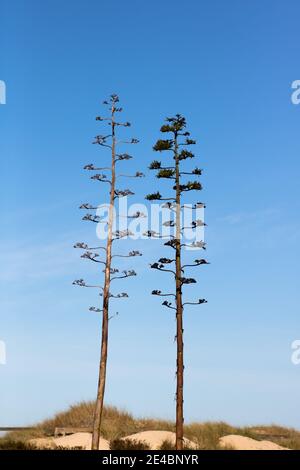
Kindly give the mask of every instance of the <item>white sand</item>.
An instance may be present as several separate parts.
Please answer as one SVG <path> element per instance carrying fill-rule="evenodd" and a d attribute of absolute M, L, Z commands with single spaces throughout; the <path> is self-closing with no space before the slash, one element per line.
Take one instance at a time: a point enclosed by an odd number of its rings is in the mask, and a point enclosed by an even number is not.
<path fill-rule="evenodd" d="M 80 447 L 84 450 L 90 450 L 92 441 L 92 434 L 85 432 L 80 432 L 56 438 L 52 437 L 47 438 L 31 439 L 30 443 L 40 448 L 44 447 L 49 448 L 53 448 L 60 447 L 69 448 Z M 100 441 L 99 450 L 109 450 L 109 442 L 101 437 Z"/>
<path fill-rule="evenodd" d="M 52 448 L 54 449 L 58 447 L 70 448 L 79 447 L 85 450 L 91 450 L 92 433 L 80 432 L 69 435 L 56 438 L 52 437 L 46 438 L 39 438 L 30 440 L 30 443 L 39 448 Z M 238 450 L 289 450 L 270 441 L 259 441 L 248 437 L 237 435 L 228 435 L 221 438 L 219 442 L 222 447 L 229 447 Z M 166 431 L 144 431 L 121 438 L 124 440 L 139 441 L 145 442 L 149 446 L 151 450 L 158 450 L 164 441 L 168 441 L 175 445 L 176 436 L 174 432 Z M 109 442 L 101 437 L 99 450 L 109 450 Z M 196 444 L 185 438 L 184 441 L 185 445 L 191 448 L 196 448 Z"/>
<path fill-rule="evenodd" d="M 158 450 L 164 441 L 170 441 L 175 446 L 176 436 L 175 432 L 165 431 L 144 431 L 124 437 L 123 440 L 141 441 L 147 443 L 151 450 Z M 192 448 L 196 448 L 196 444 L 189 440 L 184 437 L 184 444 Z"/>
<path fill-rule="evenodd" d="M 236 450 L 289 450 L 288 448 L 282 447 L 270 441 L 262 440 L 264 441 L 258 441 L 254 439 L 248 437 L 237 435 L 228 435 L 221 438 L 219 442 L 222 447 L 230 447 Z"/>

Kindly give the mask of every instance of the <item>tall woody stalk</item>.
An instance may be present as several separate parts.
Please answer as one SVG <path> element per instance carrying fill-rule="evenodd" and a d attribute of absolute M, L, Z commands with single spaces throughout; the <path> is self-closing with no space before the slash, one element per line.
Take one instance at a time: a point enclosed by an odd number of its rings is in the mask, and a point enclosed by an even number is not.
<path fill-rule="evenodd" d="M 129 122 L 118 122 L 115 115 L 123 110 L 116 105 L 119 101 L 118 95 L 111 95 L 109 102 L 104 100 L 104 104 L 109 106 L 110 113 L 110 117 L 97 117 L 96 121 L 108 121 L 111 131 L 110 135 L 97 135 L 93 143 L 109 149 L 111 154 L 111 159 L 110 166 L 106 167 L 97 168 L 92 164 L 85 165 L 84 169 L 91 171 L 110 171 L 110 179 L 108 179 L 106 174 L 94 174 L 91 179 L 109 184 L 109 205 L 107 227 L 107 233 L 106 246 L 91 248 L 84 243 L 80 242 L 73 247 L 87 250 L 81 257 L 92 261 L 104 265 L 104 286 L 94 286 L 86 284 L 83 279 L 76 280 L 73 284 L 83 287 L 92 287 L 100 289 L 100 296 L 102 296 L 102 309 L 90 306 L 90 310 L 96 312 L 102 312 L 101 346 L 97 394 L 94 416 L 92 442 L 92 450 L 99 449 L 105 392 L 108 352 L 110 298 L 115 298 L 119 299 L 129 297 L 125 292 L 114 295 L 111 292 L 111 282 L 116 279 L 122 279 L 136 275 L 135 270 L 128 270 L 122 271 L 120 275 L 114 276 L 120 270 L 111 266 L 114 257 L 128 257 L 141 256 L 140 251 L 132 251 L 125 255 L 112 253 L 113 242 L 131 235 L 128 230 L 118 231 L 120 230 L 113 231 L 116 207 L 115 202 L 117 198 L 130 196 L 134 193 L 128 189 L 122 190 L 116 189 L 116 183 L 118 178 L 124 176 L 137 177 L 144 177 L 143 173 L 137 172 L 133 175 L 116 174 L 116 166 L 117 162 L 131 159 L 132 157 L 126 153 L 117 153 L 117 144 L 135 144 L 139 142 L 136 138 L 129 141 L 118 141 L 116 135 L 116 129 L 120 126 L 127 127 L 131 126 Z M 88 213 L 82 219 L 97 223 L 104 223 L 99 216 Z M 98 260 L 99 254 L 95 253 L 95 250 L 104 250 L 105 254 L 105 261 Z M 98 209 L 87 203 L 80 206 L 81 209 Z M 144 216 L 140 213 L 137 213 L 129 218 Z"/>
<path fill-rule="evenodd" d="M 194 302 L 182 302 L 182 285 L 196 283 L 196 279 L 183 277 L 185 268 L 208 264 L 205 259 L 197 259 L 191 264 L 182 265 L 182 248 L 186 246 L 205 249 L 204 242 L 193 242 L 190 246 L 182 242 L 182 235 L 185 229 L 193 229 L 206 224 L 201 220 L 192 221 L 191 227 L 183 227 L 181 223 L 181 199 L 184 192 L 201 190 L 203 186 L 197 181 L 192 181 L 182 184 L 181 177 L 185 175 L 199 176 L 203 173 L 198 167 L 189 172 L 181 170 L 181 163 L 186 160 L 194 158 L 194 154 L 183 147 L 197 143 L 189 138 L 190 134 L 186 130 L 186 119 L 177 113 L 176 117 L 166 118 L 167 123 L 160 128 L 162 133 L 171 133 L 171 138 L 157 141 L 153 148 L 157 152 L 170 151 L 173 155 L 174 165 L 162 166 L 161 162 L 156 160 L 151 163 L 149 169 L 158 171 L 157 178 L 171 179 L 175 183 L 173 187 L 176 195 L 163 199 L 159 191 L 146 196 L 147 200 L 170 201 L 164 204 L 175 216 L 175 221 L 171 220 L 163 224 L 175 228 L 175 234 L 165 245 L 175 250 L 175 259 L 161 258 L 157 262 L 152 264 L 151 268 L 174 274 L 175 284 L 175 294 L 163 293 L 159 290 L 152 291 L 152 295 L 163 296 L 174 296 L 175 306 L 170 301 L 164 301 L 162 305 L 176 311 L 176 340 L 177 350 L 176 373 L 176 450 L 182 450 L 184 445 L 183 429 L 184 423 L 183 405 L 184 401 L 184 362 L 183 317 L 184 305 L 198 305 L 206 302 L 205 298 Z M 147 236 L 157 238 L 164 238 L 160 235 L 150 231 Z M 175 262 L 175 271 L 164 267 Z M 196 203 L 193 208 L 204 208 L 203 203 Z"/>

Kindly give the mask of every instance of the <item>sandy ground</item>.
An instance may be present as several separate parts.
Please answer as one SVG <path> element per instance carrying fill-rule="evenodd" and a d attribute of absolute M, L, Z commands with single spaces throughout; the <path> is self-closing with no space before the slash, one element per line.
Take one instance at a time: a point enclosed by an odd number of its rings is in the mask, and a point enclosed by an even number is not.
<path fill-rule="evenodd" d="M 30 440 L 30 443 L 39 448 L 50 448 L 54 449 L 60 446 L 66 448 L 80 447 L 85 450 L 91 450 L 91 444 L 92 436 L 90 433 L 81 432 L 57 438 L 52 437 L 46 438 L 38 438 Z M 123 437 L 123 439 L 130 440 L 143 441 L 149 445 L 150 449 L 155 450 L 159 449 L 159 448 L 164 441 L 169 441 L 175 445 L 175 439 L 176 437 L 175 433 L 167 431 L 146 431 Z M 109 450 L 109 441 L 101 438 L 100 443 L 99 450 Z M 195 444 L 187 439 L 184 440 L 185 445 L 195 449 Z"/>
<path fill-rule="evenodd" d="M 56 438 L 52 437 L 46 438 L 39 438 L 30 440 L 30 443 L 39 448 L 50 448 L 54 449 L 58 447 L 70 448 L 79 447 L 85 450 L 91 450 L 92 433 L 79 432 L 78 433 Z M 237 435 L 228 435 L 221 438 L 219 442 L 222 447 L 229 447 L 238 450 L 290 450 L 267 440 L 259 441 L 248 437 Z M 166 431 L 144 431 L 124 437 L 123 440 L 140 441 L 145 442 L 153 450 L 158 450 L 164 441 L 170 441 L 174 446 L 176 436 L 174 432 Z M 101 438 L 100 443 L 99 450 L 109 450 L 109 441 Z M 196 444 L 185 438 L 184 441 L 186 446 L 192 448 L 196 448 Z"/>
<path fill-rule="evenodd" d="M 122 438 L 125 440 L 131 440 L 142 441 L 148 444 L 151 450 L 158 450 L 161 445 L 164 441 L 170 441 L 175 446 L 176 435 L 174 432 L 166 431 L 145 431 L 141 432 Z M 193 442 L 185 438 L 184 441 L 185 445 L 195 449 L 196 446 Z"/>
<path fill-rule="evenodd" d="M 90 433 L 83 432 L 80 432 L 61 437 L 55 438 L 54 437 L 33 439 L 29 442 L 39 448 L 46 448 L 44 447 L 53 448 L 60 447 L 69 448 L 80 447 L 85 450 L 91 450 L 92 434 Z M 100 441 L 99 450 L 109 450 L 109 442 L 106 440 L 101 438 Z"/>
<path fill-rule="evenodd" d="M 219 442 L 222 447 L 230 447 L 236 450 L 290 450 L 280 446 L 270 441 L 262 440 L 264 441 L 258 441 L 254 439 L 248 437 L 237 435 L 228 435 L 221 438 Z"/>

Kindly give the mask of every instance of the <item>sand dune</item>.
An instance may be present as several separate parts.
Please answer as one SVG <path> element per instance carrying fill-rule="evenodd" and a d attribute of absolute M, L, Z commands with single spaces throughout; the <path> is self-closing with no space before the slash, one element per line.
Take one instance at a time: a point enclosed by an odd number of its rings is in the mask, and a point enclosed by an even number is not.
<path fill-rule="evenodd" d="M 71 448 L 80 447 L 85 450 L 91 450 L 92 433 L 79 432 L 69 435 L 56 438 L 52 437 L 46 438 L 39 438 L 30 440 L 30 443 L 39 448 L 50 448 L 54 449 L 57 447 Z M 176 436 L 174 432 L 164 431 L 157 431 L 145 431 L 123 437 L 122 440 L 140 441 L 145 442 L 149 446 L 151 450 L 158 450 L 164 441 L 168 441 L 175 445 Z M 109 441 L 101 438 L 100 443 L 99 450 L 109 450 Z M 190 448 L 196 448 L 196 444 L 185 438 L 183 443 Z"/>
<path fill-rule="evenodd" d="M 91 433 L 83 432 L 80 432 L 61 437 L 55 438 L 54 437 L 33 439 L 29 442 L 39 448 L 53 448 L 60 447 L 69 448 L 80 447 L 84 450 L 91 450 L 92 435 Z M 100 441 L 99 450 L 109 450 L 109 442 L 101 437 Z"/>
<path fill-rule="evenodd" d="M 124 437 L 123 440 L 142 441 L 149 445 L 151 450 L 158 450 L 164 441 L 170 441 L 175 446 L 176 435 L 174 432 L 166 431 L 144 431 Z M 192 448 L 196 448 L 196 445 L 191 441 L 185 438 L 184 443 L 185 445 Z"/>
<path fill-rule="evenodd" d="M 83 431 L 69 435 L 57 438 L 51 437 L 33 439 L 29 442 L 39 448 L 50 448 L 54 449 L 58 447 L 71 448 L 79 447 L 85 450 L 91 450 L 92 434 Z M 290 450 L 272 442 L 264 440 L 260 441 L 247 437 L 239 435 L 229 435 L 222 437 L 219 441 L 221 447 L 229 447 L 236 450 Z M 176 436 L 174 432 L 166 431 L 157 431 L 153 430 L 136 433 L 122 438 L 124 440 L 139 441 L 144 442 L 149 446 L 151 450 L 158 450 L 164 441 L 168 441 L 173 445 L 175 445 Z M 101 437 L 99 450 L 109 450 L 109 442 Z M 196 449 L 196 444 L 193 442 L 185 438 L 184 443 L 187 447 Z"/>
<path fill-rule="evenodd" d="M 219 442 L 222 447 L 230 447 L 236 450 L 289 450 L 288 448 L 282 447 L 270 441 L 262 440 L 264 441 L 258 441 L 254 439 L 248 437 L 237 435 L 228 435 L 221 438 Z"/>

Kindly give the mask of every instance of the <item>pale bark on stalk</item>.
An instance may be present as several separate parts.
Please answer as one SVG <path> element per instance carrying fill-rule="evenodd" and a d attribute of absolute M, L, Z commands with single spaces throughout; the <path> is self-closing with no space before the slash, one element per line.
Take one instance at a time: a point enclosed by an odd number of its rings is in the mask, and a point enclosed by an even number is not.
<path fill-rule="evenodd" d="M 98 386 L 93 426 L 92 445 L 92 450 L 99 450 L 101 429 L 103 410 L 105 389 L 107 361 L 108 345 L 109 310 L 110 284 L 111 274 L 113 223 L 114 211 L 115 189 L 115 160 L 116 156 L 115 125 L 114 118 L 115 108 L 112 104 L 112 115 L 111 119 L 112 137 L 112 146 L 111 153 L 112 157 L 111 164 L 111 178 L 110 201 L 109 210 L 108 229 L 106 249 L 106 254 L 105 275 L 103 293 L 102 332 Z"/>

